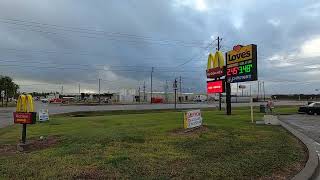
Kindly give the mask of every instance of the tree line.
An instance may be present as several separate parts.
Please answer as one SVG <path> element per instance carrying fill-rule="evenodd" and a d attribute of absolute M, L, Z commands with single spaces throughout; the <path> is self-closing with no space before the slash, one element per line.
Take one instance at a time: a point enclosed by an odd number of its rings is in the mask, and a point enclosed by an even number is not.
<path fill-rule="evenodd" d="M 0 95 L 1 105 L 4 106 L 4 101 L 5 99 L 5 104 L 7 107 L 10 98 L 13 98 L 17 96 L 18 94 L 19 85 L 13 82 L 12 78 L 8 76 L 4 76 L 0 75 Z"/>

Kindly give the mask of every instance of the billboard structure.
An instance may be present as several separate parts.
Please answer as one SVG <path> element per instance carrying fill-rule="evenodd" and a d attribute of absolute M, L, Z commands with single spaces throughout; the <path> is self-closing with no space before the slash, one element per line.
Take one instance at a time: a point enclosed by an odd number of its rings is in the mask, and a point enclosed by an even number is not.
<path fill-rule="evenodd" d="M 208 59 L 208 63 L 206 72 L 207 78 L 212 79 L 207 82 L 207 94 L 226 92 L 226 110 L 228 115 L 231 115 L 231 83 L 244 82 L 249 81 L 253 81 L 258 80 L 257 67 L 257 47 L 254 43 L 246 46 L 238 45 L 233 47 L 233 49 L 225 54 L 225 61 L 223 55 L 219 50 L 213 56 L 210 52 Z M 221 99 L 220 97 L 219 106 L 221 110 Z M 218 39 L 218 47 L 219 45 L 219 37 Z"/>
<path fill-rule="evenodd" d="M 234 46 L 233 50 L 230 51 L 226 53 L 226 61 L 227 67 L 226 71 L 227 81 L 229 83 L 243 82 L 250 81 L 254 81 L 258 79 L 257 74 L 257 46 L 253 44 L 249 44 L 251 45 L 243 46 L 240 45 Z"/>

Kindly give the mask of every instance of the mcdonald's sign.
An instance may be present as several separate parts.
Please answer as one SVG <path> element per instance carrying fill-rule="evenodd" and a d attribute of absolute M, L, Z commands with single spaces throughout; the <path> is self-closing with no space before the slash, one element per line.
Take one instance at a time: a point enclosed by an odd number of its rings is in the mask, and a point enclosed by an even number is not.
<path fill-rule="evenodd" d="M 222 52 L 218 51 L 215 51 L 217 52 L 213 55 L 210 53 L 208 57 L 208 61 L 206 73 L 207 74 L 207 78 L 219 78 L 226 75 L 224 66 L 225 68 L 224 56 Z"/>
<path fill-rule="evenodd" d="M 14 123 L 17 124 L 35 124 L 36 122 L 36 112 L 34 112 L 34 108 L 33 99 L 31 95 L 20 95 L 18 99 L 16 108 L 16 112 L 13 112 L 14 119 Z"/>

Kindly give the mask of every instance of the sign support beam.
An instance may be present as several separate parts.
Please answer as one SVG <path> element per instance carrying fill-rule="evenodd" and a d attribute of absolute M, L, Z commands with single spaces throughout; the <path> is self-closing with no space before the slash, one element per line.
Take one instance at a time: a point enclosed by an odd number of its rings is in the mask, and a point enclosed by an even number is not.
<path fill-rule="evenodd" d="M 27 124 L 23 124 L 23 125 L 22 129 L 23 127 L 22 132 L 22 143 L 25 144 L 26 142 L 26 130 Z"/>
<path fill-rule="evenodd" d="M 231 108 L 232 110 L 231 105 L 231 85 L 230 83 L 226 81 L 226 111 L 227 115 L 231 115 Z"/>

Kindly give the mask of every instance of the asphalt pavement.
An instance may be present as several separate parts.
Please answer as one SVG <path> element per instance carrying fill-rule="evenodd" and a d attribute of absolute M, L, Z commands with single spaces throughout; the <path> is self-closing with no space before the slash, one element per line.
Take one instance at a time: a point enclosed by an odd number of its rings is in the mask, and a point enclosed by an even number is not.
<path fill-rule="evenodd" d="M 110 105 L 88 106 L 83 106 L 85 105 L 77 106 L 71 105 L 65 106 L 57 104 L 45 104 L 40 102 L 36 102 L 35 107 L 37 111 L 40 109 L 48 109 L 50 114 L 56 114 L 73 112 L 86 111 L 100 111 L 123 110 L 137 110 L 160 109 L 173 109 L 175 104 L 142 104 L 120 105 Z M 13 123 L 13 117 L 12 113 L 15 109 L 13 106 L 8 108 L 0 108 L 0 129 Z M 177 104 L 177 109 L 196 108 L 213 108 L 218 106 L 217 102 L 213 104 L 204 103 L 190 104 Z M 303 105 L 307 102 L 297 101 L 279 101 L 275 102 L 275 106 L 294 105 Z M 250 106 L 250 103 L 233 103 L 231 107 L 243 107 Z M 253 103 L 254 106 L 258 106 L 262 103 L 258 102 L 259 103 Z M 223 108 L 226 105 L 222 104 Z"/>
<path fill-rule="evenodd" d="M 293 127 L 297 130 L 303 133 L 312 139 L 319 143 L 320 143 L 320 115 L 314 116 L 316 115 L 299 114 L 295 114 L 297 115 L 291 115 L 281 116 L 280 119 Z"/>
<path fill-rule="evenodd" d="M 320 116 L 318 115 L 297 114 L 293 115 L 280 116 L 280 121 L 284 122 L 290 126 L 297 131 L 298 131 L 306 136 L 312 140 L 307 145 L 307 146 L 309 150 L 309 159 L 310 157 L 310 152 L 311 154 L 314 150 L 317 157 L 315 157 L 311 156 L 312 161 L 316 161 L 319 162 L 320 160 Z M 310 179 L 320 179 L 319 170 L 319 166 L 317 163 L 317 168 L 313 175 L 315 177 Z M 319 159 L 314 159 L 314 158 L 318 158 Z"/>

